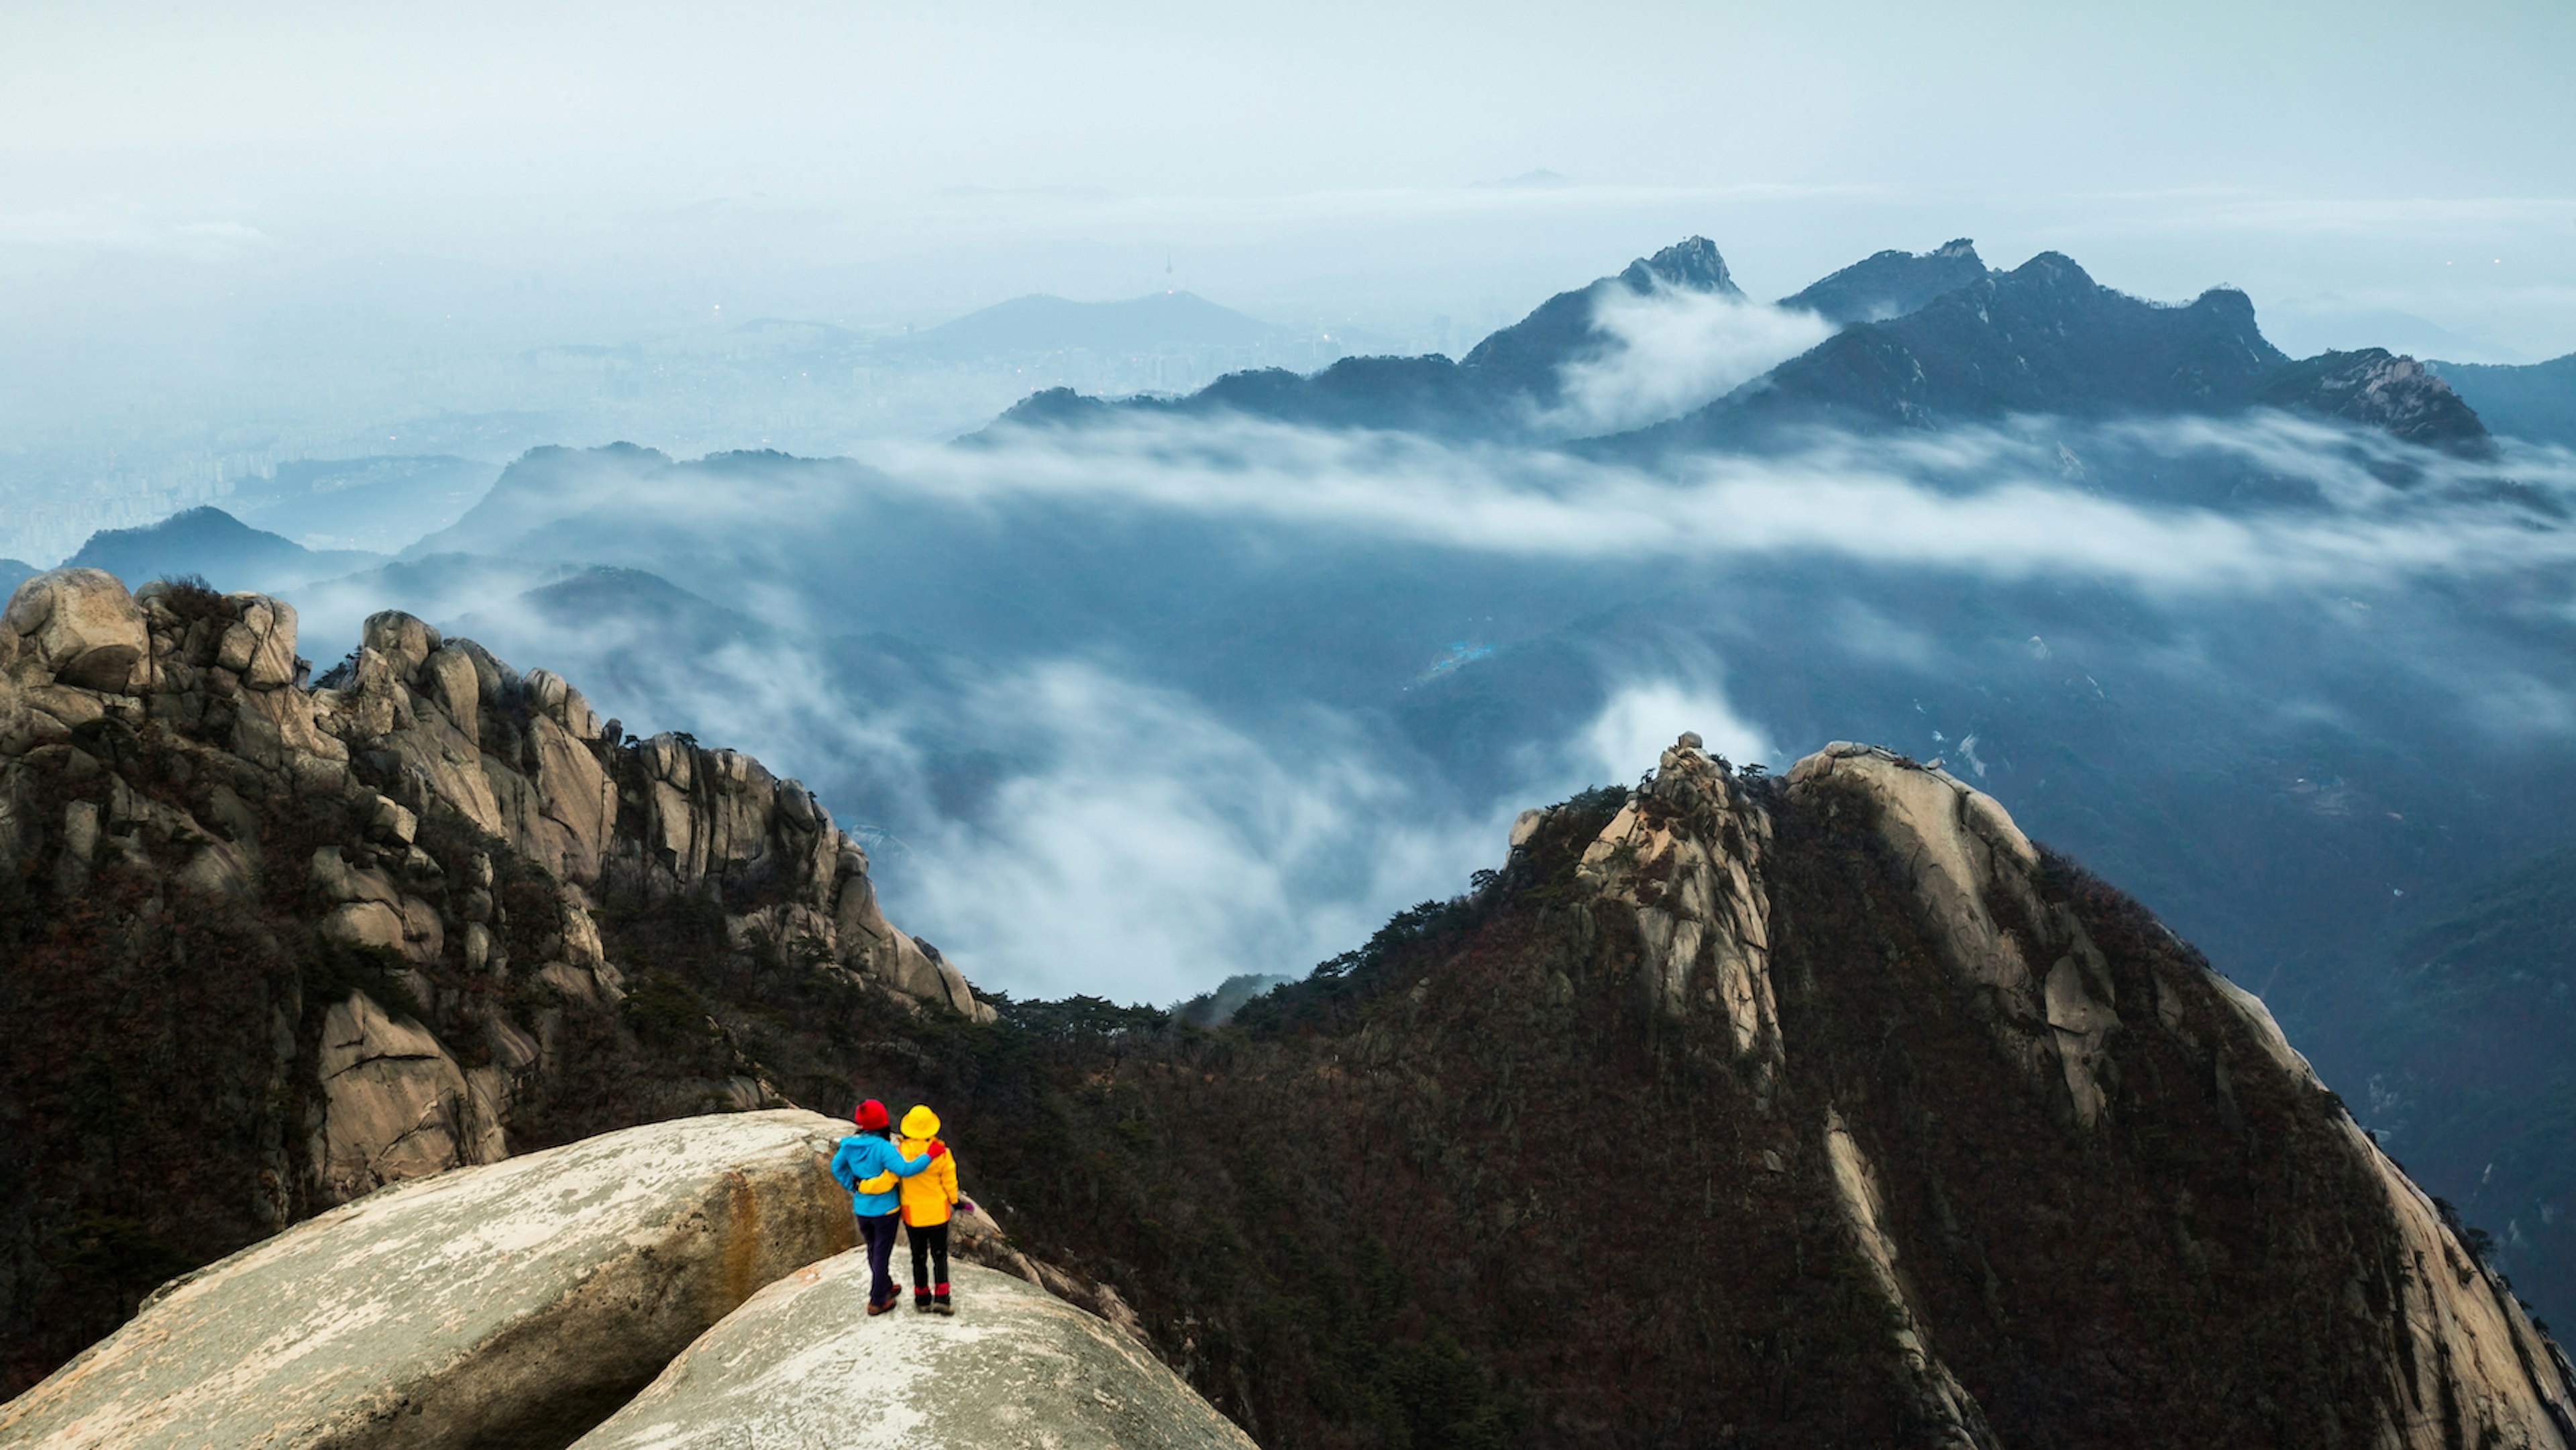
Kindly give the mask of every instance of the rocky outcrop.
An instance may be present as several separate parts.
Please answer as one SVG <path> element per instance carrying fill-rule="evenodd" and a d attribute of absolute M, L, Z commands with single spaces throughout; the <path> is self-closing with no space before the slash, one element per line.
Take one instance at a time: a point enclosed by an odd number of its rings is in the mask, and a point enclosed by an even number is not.
<path fill-rule="evenodd" d="M 171 1224 L 184 1263 L 393 1182 L 506 1157 L 537 1100 L 552 1105 L 538 1143 L 722 1104 L 756 1108 L 790 1101 L 739 1025 L 721 1025 L 678 984 L 629 1011 L 626 1003 L 668 951 L 797 990 L 991 1022 L 959 970 L 886 920 L 860 847 L 809 792 L 746 756 L 670 734 L 633 742 L 552 672 L 521 673 L 477 645 L 395 612 L 369 619 L 359 648 L 315 684 L 297 653 L 298 617 L 283 601 L 163 581 L 131 594 L 98 570 L 58 570 L 26 580 L 0 620 L 0 942 L 15 942 L 5 1147 L 30 1166 L 0 1198 L 0 1318 L 45 1328 L 73 1322 L 31 1307 L 76 1281 L 59 1267 L 85 1214 Z M 104 1099 L 60 1057 L 70 1045 L 149 1101 L 186 1093 L 186 1119 L 209 1124 L 227 1182 L 186 1213 L 114 1186 L 147 1162 L 121 1149 L 108 1176 L 92 1170 Z M 849 1089 L 816 1070 L 802 1089 L 836 1109 Z M 87 1290 L 99 1313 L 149 1284 Z"/>
<path fill-rule="evenodd" d="M 1610 909 L 1624 908 L 1644 949 L 1642 984 L 1657 1009 L 1683 1017 L 1696 1004 L 1724 1011 L 1738 1054 L 1768 1067 L 1779 1062 L 1780 1034 L 1769 965 L 1768 906 L 1760 884 L 1761 843 L 1770 830 L 1767 816 L 1747 801 L 1693 733 L 1661 754 L 1658 770 L 1583 853 L 1577 876 Z"/>
<path fill-rule="evenodd" d="M 48 672 L 55 684 L 112 694 L 125 694 L 134 686 L 148 646 L 144 617 L 121 583 L 108 573 L 94 568 L 63 568 L 40 574 L 23 582 L 11 596 L 0 625 L 19 638 L 21 652 L 30 655 L 30 663 Z"/>
<path fill-rule="evenodd" d="M 2347 352 L 2328 352 L 2288 365 L 2268 379 L 2255 400 L 2268 405 L 2311 412 L 2386 431 L 2402 440 L 2480 460 L 2496 456 L 2494 439 L 2478 415 L 2445 380 L 2414 359 L 2376 347 Z"/>
<path fill-rule="evenodd" d="M 45 1450 L 98 1446 L 371 1447 L 565 1443 L 625 1400 L 707 1329 L 762 1287 L 855 1241 L 847 1199 L 828 1178 L 825 1155 L 848 1125 L 796 1110 L 663 1122 L 483 1167 L 407 1182 L 328 1213 L 160 1289 L 130 1323 L 0 1410 L 0 1442 Z"/>
<path fill-rule="evenodd" d="M 738 941 L 760 936 L 792 952 L 802 944 L 912 1000 L 991 1020 L 964 980 L 888 923 L 876 901 L 864 851 L 799 782 L 775 777 L 754 758 L 671 733 L 625 744 L 576 688 L 547 670 L 520 673 L 470 641 L 452 642 L 408 614 L 388 613 L 369 619 L 361 648 L 322 681 L 323 728 L 378 759 L 408 811 L 450 810 L 562 882 L 560 953 L 536 972 L 598 976 L 612 993 L 621 986 L 600 956 L 591 903 L 603 891 L 656 900 L 698 892 L 719 898 L 755 883 L 768 901 L 728 926 Z M 488 938 L 465 921 L 462 936 Z"/>
<path fill-rule="evenodd" d="M 433 1034 L 412 1020 L 394 1020 L 362 990 L 327 1010 L 315 1070 L 324 1099 L 322 1122 L 313 1136 L 306 1160 L 315 1165 L 322 1197 L 338 1202 L 361 1197 L 381 1186 L 434 1173 L 456 1165 L 496 1163 L 508 1155 L 503 1123 L 510 1092 L 508 1074 L 495 1066 L 463 1070 Z"/>
<path fill-rule="evenodd" d="M 864 1251 L 853 1251 L 800 1270 L 765 1288 L 689 1347 L 651 1386 L 576 1443 L 580 1450 L 795 1450 L 826 1444 L 857 1450 L 969 1450 L 1251 1450 L 1253 1442 L 1135 1340 L 1055 1296 L 1000 1273 L 967 1265 L 954 1269 L 958 1315 L 948 1319 L 905 1311 L 873 1320 L 865 1314 L 869 1275 Z"/>
<path fill-rule="evenodd" d="M 515 964 L 531 974 L 558 967 L 616 984 L 589 917 L 601 891 L 721 897 L 753 882 L 770 901 L 742 915 L 733 930 L 815 950 L 911 999 L 990 1019 L 961 976 L 886 921 L 867 876 L 866 853 L 806 790 L 738 752 L 706 749 L 678 734 L 627 744 L 569 683 L 543 669 L 521 674 L 471 641 L 448 641 L 421 620 L 395 612 L 369 619 L 360 647 L 312 690 L 301 688 L 294 609 L 249 593 L 218 597 L 159 583 L 132 597 L 100 570 L 59 570 L 26 581 L 8 607 L 9 658 L 0 701 L 0 801 L 23 798 L 28 778 L 54 763 L 31 753 L 105 719 L 131 730 L 159 721 L 192 746 L 297 794 L 342 796 L 365 816 L 365 839 L 317 852 L 309 874 L 329 906 L 323 933 L 354 946 L 390 949 L 422 962 L 466 956 L 477 970 L 508 972 L 514 963 L 493 953 L 486 880 L 443 909 L 404 885 L 408 873 L 444 876 L 444 863 L 422 859 L 415 839 L 424 816 L 446 814 L 487 839 L 488 851 L 532 862 L 562 885 L 551 961 Z M 199 877 L 210 887 L 235 879 L 234 858 L 257 848 L 229 831 L 119 797 L 106 818 L 110 845 L 141 819 L 191 841 L 229 846 Z M 31 849 L 43 825 L 12 815 L 0 829 L 0 866 Z M 70 844 L 88 839 L 67 823 Z"/>

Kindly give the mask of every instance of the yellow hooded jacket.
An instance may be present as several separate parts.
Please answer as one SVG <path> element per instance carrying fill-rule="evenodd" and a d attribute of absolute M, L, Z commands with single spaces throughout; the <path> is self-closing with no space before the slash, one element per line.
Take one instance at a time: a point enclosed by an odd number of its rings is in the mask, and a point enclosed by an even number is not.
<path fill-rule="evenodd" d="M 900 1181 L 900 1209 L 905 1224 L 928 1228 L 948 1223 L 959 1194 L 953 1152 L 937 1159 L 926 1170 Z M 905 1115 L 899 1127 L 904 1135 L 899 1146 L 907 1157 L 921 1156 L 937 1138 L 941 1120 L 928 1108 L 916 1105 Z"/>

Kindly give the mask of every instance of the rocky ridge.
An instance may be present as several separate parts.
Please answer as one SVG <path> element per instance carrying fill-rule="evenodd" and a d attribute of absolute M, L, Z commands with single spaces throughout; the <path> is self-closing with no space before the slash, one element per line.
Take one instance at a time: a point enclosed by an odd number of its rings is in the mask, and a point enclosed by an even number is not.
<path fill-rule="evenodd" d="M 103 1253 L 95 1272 L 130 1302 L 157 1265 L 207 1255 L 388 1183 L 504 1157 L 535 1114 L 539 1142 L 717 1104 L 753 1109 L 787 1101 L 770 1072 L 717 1032 L 689 1072 L 667 1072 L 586 1118 L 563 1106 L 591 1081 L 569 1065 L 647 989 L 644 1020 L 702 1032 L 686 1004 L 654 996 L 602 938 L 602 910 L 702 927 L 720 960 L 791 963 L 811 980 L 919 1012 L 992 1020 L 955 967 L 888 922 L 876 899 L 864 850 L 804 788 L 743 755 L 668 734 L 633 741 L 551 671 L 521 671 L 406 614 L 370 618 L 360 648 L 316 683 L 298 654 L 296 612 L 280 600 L 157 581 L 133 593 L 104 571 L 62 568 L 24 581 L 0 620 L 0 923 L 16 955 L 4 991 L 19 1038 L 0 1061 L 11 1109 L 0 1121 L 16 1168 L 0 1185 L 0 1299 L 16 1322 L 74 1332 L 82 1314 L 37 1312 L 81 1278 L 63 1267 Z M 181 1213 L 139 1190 L 156 1168 L 131 1153 L 206 1165 Z M 190 1099 L 145 1107 L 137 1075 L 190 1086 Z M 179 1130 L 176 1145 L 111 1148 L 149 1121 Z"/>
<path fill-rule="evenodd" d="M 2391 1380 L 2377 1407 L 2376 1437 L 2395 1444 L 2576 1445 L 2576 1381 L 2558 1347 L 2536 1328 L 2506 1285 L 2470 1252 L 2428 1199 L 2345 1112 L 2286 1039 L 2261 1001 L 2204 966 L 2196 981 L 2172 972 L 2152 974 L 2153 1001 L 2132 1001 L 2126 1023 L 2111 965 L 2071 903 L 2044 901 L 2037 881 L 2042 858 L 1995 801 L 1936 768 L 1924 768 L 1881 749 L 1838 743 L 1800 762 L 1789 777 L 1791 797 L 1849 792 L 1877 806 L 1881 837 L 1911 878 L 1916 907 L 1951 945 L 1951 965 L 1995 1006 L 1989 1025 L 1995 1047 L 2035 1091 L 2056 1100 L 2081 1134 L 2107 1128 L 2122 1089 L 2120 1058 L 2109 1050 L 2113 1034 L 2157 1029 L 2186 1046 L 2200 1046 L 2199 1030 L 2252 1048 L 2241 1066 L 2221 1048 L 2213 1081 L 2220 1094 L 2233 1092 L 2229 1073 L 2268 1072 L 2324 1106 L 2328 1150 L 2340 1148 L 2374 1201 L 2357 1206 L 2383 1218 L 2391 1238 L 2377 1284 L 2354 1278 L 2353 1296 L 2365 1304 L 2382 1297 L 2396 1310 L 2381 1327 Z M 1850 1221 L 1898 1320 L 1907 1363 L 1922 1376 L 1925 1407 L 1963 1444 L 1994 1443 L 1954 1376 L 1931 1354 L 1898 1268 L 1899 1248 L 1881 1227 L 1883 1197 L 1861 1148 L 1829 1107 L 1825 1154 Z"/>
<path fill-rule="evenodd" d="M 1236 416 L 1316 426 L 1403 429 L 1441 434 L 1506 437 L 1527 435 L 1560 400 L 1564 368 L 1597 355 L 1610 344 L 1595 319 L 1598 306 L 1609 296 L 1684 293 L 1743 298 L 1714 242 L 1696 235 L 1629 264 L 1618 273 L 1551 297 L 1519 321 L 1490 334 L 1458 361 L 1438 354 L 1415 357 L 1347 357 L 1310 376 L 1275 367 L 1228 375 L 1184 398 L 1143 397 L 1104 402 L 1059 387 L 1033 394 L 970 439 L 990 443 L 1020 429 L 1092 426 L 1141 415 Z"/>
<path fill-rule="evenodd" d="M 1614 457 L 1707 447 L 1758 446 L 1812 428 L 1925 430 L 2031 415 L 2075 419 L 2236 413 L 2257 405 L 2331 417 L 2465 456 L 2490 457 L 2493 441 L 2472 409 L 2420 363 L 2375 349 L 2293 361 L 2262 336 L 2250 298 L 2231 288 L 2212 288 L 2187 305 L 2163 306 L 2103 287 L 2068 256 L 2043 252 L 2012 271 L 1965 271 L 1975 255 L 1955 244 L 1928 258 L 1886 257 L 1884 284 L 1912 281 L 1927 265 L 1945 260 L 1966 280 L 1900 313 L 1857 321 L 1820 345 L 1687 416 L 1590 445 Z M 1881 257 L 1848 269 L 1857 288 Z"/>
<path fill-rule="evenodd" d="M 1811 311 L 1837 325 L 1888 320 L 1914 312 L 1944 294 L 1982 279 L 1988 272 L 1970 240 L 1961 237 L 1920 255 L 1889 248 L 1844 268 L 1777 302 L 1781 308 Z"/>
<path fill-rule="evenodd" d="M 2500 1278 L 2319 1082 L 2262 1007 L 2134 905 L 2029 841 L 1999 804 L 1939 769 L 1869 746 L 1831 744 L 1781 778 L 1737 774 L 1686 735 L 1638 790 L 1524 815 L 1507 865 L 1474 897 L 1408 914 L 1367 949 L 1241 1010 L 1230 1037 L 1123 1043 L 1097 1067 L 1117 1084 L 1092 1108 L 1116 1126 L 1081 1162 L 1095 1204 L 1037 1234 L 1050 1258 L 1111 1281 L 1201 1390 L 1267 1443 L 1354 1445 L 1420 1420 L 1403 1388 L 1438 1373 L 1460 1442 L 1979 1445 L 2082 1443 L 2561 1447 L 2576 1443 L 2569 1365 Z M 1379 1342 L 1345 1342 L 1354 1308 L 1398 1305 Z M 1350 1124 L 1326 1156 L 1286 1123 Z"/>

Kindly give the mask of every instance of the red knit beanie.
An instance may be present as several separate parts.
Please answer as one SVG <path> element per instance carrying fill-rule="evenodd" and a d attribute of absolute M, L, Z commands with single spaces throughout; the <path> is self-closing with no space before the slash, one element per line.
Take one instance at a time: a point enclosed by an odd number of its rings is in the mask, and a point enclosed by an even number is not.
<path fill-rule="evenodd" d="M 881 1101 L 869 1098 L 858 1105 L 855 1115 L 856 1125 L 863 1130 L 883 1129 L 889 1125 L 889 1112 Z"/>

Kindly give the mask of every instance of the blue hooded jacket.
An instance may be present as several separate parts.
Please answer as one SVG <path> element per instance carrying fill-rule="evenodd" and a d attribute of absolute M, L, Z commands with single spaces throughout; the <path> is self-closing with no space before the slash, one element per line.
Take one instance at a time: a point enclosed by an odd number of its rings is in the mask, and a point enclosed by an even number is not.
<path fill-rule="evenodd" d="M 934 1160 L 928 1156 L 906 1158 L 891 1140 L 870 1133 L 842 1138 L 829 1168 L 835 1180 L 853 1193 L 853 1212 L 865 1218 L 896 1213 L 899 1194 L 893 1187 L 877 1193 L 859 1192 L 859 1183 L 886 1173 L 908 1178 L 928 1168 Z"/>

